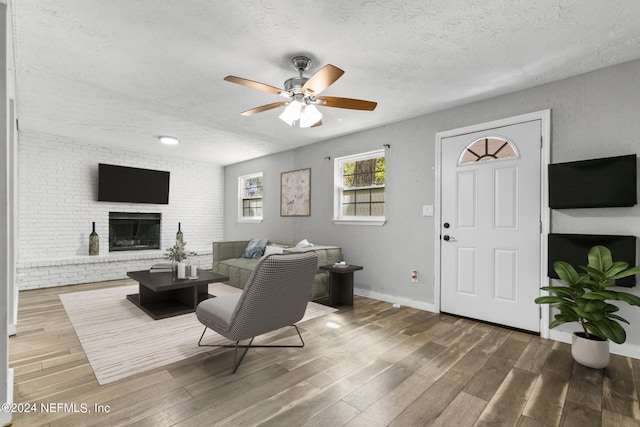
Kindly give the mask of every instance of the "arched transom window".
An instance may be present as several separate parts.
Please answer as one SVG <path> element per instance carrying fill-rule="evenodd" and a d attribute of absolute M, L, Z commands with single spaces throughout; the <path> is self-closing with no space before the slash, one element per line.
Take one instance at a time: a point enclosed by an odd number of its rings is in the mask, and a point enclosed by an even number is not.
<path fill-rule="evenodd" d="M 518 157 L 517 149 L 513 143 L 501 137 L 493 136 L 480 138 L 474 141 L 465 148 L 461 154 L 459 159 L 458 164 L 467 164 L 482 161 L 486 161 Z"/>

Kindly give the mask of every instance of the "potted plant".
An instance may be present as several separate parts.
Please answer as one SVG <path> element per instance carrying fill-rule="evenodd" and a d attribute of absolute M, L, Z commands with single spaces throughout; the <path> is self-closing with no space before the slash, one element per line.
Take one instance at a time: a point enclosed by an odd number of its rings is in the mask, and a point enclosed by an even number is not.
<path fill-rule="evenodd" d="M 629 268 L 628 263 L 620 261 L 614 262 L 610 250 L 604 246 L 593 246 L 588 253 L 588 265 L 579 267 L 585 272 L 579 274 L 569 263 L 562 261 L 553 262 L 554 269 L 562 282 L 562 286 L 547 286 L 540 288 L 552 294 L 534 299 L 537 304 L 549 304 L 560 310 L 548 327 L 552 328 L 565 323 L 576 322 L 582 327 L 582 331 L 573 333 L 572 354 L 577 363 L 594 368 L 604 368 L 609 362 L 609 340 L 622 345 L 626 339 L 626 333 L 620 322 L 630 324 L 627 320 L 616 314 L 620 309 L 611 301 L 622 301 L 631 305 L 640 306 L 640 297 L 627 292 L 612 290 L 617 279 L 640 273 L 640 267 Z"/>

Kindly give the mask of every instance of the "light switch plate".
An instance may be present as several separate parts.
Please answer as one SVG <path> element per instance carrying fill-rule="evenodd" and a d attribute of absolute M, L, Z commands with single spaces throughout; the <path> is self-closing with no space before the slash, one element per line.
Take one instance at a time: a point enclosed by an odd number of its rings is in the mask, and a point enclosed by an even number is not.
<path fill-rule="evenodd" d="M 422 215 L 425 216 L 434 216 L 433 205 L 423 205 L 422 211 Z"/>

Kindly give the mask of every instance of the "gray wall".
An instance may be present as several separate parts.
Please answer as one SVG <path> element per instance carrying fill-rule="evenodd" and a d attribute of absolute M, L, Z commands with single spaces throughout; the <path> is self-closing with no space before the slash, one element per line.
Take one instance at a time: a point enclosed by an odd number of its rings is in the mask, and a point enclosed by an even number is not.
<path fill-rule="evenodd" d="M 386 300 L 416 306 L 428 306 L 434 303 L 434 250 L 435 236 L 433 217 L 422 217 L 421 205 L 432 204 L 439 210 L 439 203 L 435 199 L 435 133 L 443 131 L 551 108 L 552 144 L 551 151 L 552 163 L 634 153 L 640 148 L 640 119 L 640 61 L 633 61 L 553 83 L 423 116 L 398 123 L 247 162 L 229 166 L 225 170 L 225 239 L 260 237 L 294 242 L 306 238 L 313 243 L 342 246 L 347 262 L 362 265 L 366 268 L 355 275 L 355 283 L 361 294 L 382 297 Z M 335 225 L 331 222 L 333 202 L 333 161 L 324 160 L 325 156 L 337 157 L 382 148 L 384 143 L 392 146 L 387 151 L 387 222 L 383 227 Z M 551 227 L 553 232 L 640 235 L 640 205 L 632 208 L 567 210 L 552 212 Z M 307 167 L 312 169 L 311 217 L 305 218 L 283 218 L 279 216 L 279 173 Z M 239 175 L 261 171 L 265 174 L 265 218 L 262 224 L 237 224 L 237 179 Z M 640 344 L 640 309 L 623 309 L 622 315 L 633 323 L 627 329 L 630 344 Z M 409 276 L 412 269 L 418 270 L 420 284 L 411 284 Z M 631 291 L 640 296 L 639 287 Z"/>

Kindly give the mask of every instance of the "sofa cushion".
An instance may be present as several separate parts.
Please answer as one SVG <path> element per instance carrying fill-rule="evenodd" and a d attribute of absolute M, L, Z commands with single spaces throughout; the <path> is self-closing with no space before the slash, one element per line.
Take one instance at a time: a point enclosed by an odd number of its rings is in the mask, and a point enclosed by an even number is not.
<path fill-rule="evenodd" d="M 324 246 L 316 245 L 312 247 L 300 248 L 289 248 L 285 249 L 285 253 L 297 253 L 311 251 L 315 251 L 317 255 L 318 259 L 318 266 L 332 264 L 341 260 L 341 249 L 337 247 L 333 246 Z"/>
<path fill-rule="evenodd" d="M 315 246 L 306 239 L 303 239 L 294 246 L 297 248 L 305 248 L 312 247 Z"/>
<path fill-rule="evenodd" d="M 267 241 L 266 239 L 262 239 L 252 238 L 247 245 L 243 253 L 242 257 L 250 259 L 257 259 L 262 257 Z"/>
<path fill-rule="evenodd" d="M 214 251 L 213 249 L 214 262 L 222 260 L 241 257 L 248 242 L 249 241 L 228 241 L 223 243 L 219 242 L 214 242 L 213 245 Z"/>
<path fill-rule="evenodd" d="M 217 272 L 229 277 L 228 283 L 238 288 L 243 289 L 248 279 L 259 260 L 259 259 L 236 258 L 219 261 L 218 265 Z"/>
<path fill-rule="evenodd" d="M 280 254 L 284 253 L 284 247 L 273 245 L 268 245 L 265 247 L 264 256 L 265 256 L 273 254 Z"/>
<path fill-rule="evenodd" d="M 259 259 L 239 258 L 235 258 L 231 259 L 220 261 L 220 263 L 228 267 L 233 267 L 252 271 L 258 263 Z"/>

